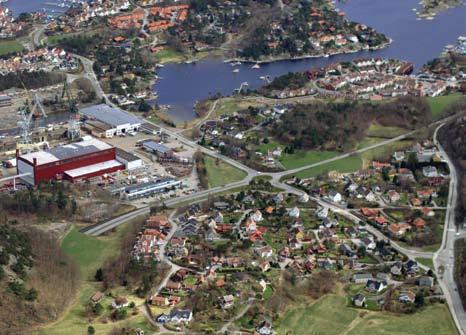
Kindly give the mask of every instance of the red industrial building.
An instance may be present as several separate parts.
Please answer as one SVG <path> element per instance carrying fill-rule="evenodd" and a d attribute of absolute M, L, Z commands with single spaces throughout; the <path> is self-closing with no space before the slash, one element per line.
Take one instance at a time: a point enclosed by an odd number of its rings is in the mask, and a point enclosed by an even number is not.
<path fill-rule="evenodd" d="M 34 152 L 23 155 L 17 155 L 17 170 L 18 174 L 22 175 L 21 179 L 31 185 L 35 186 L 44 181 L 67 179 L 72 182 L 104 175 L 110 173 L 125 169 L 124 165 L 116 160 L 116 152 L 115 148 L 108 144 L 93 138 L 53 148 L 49 150 Z"/>

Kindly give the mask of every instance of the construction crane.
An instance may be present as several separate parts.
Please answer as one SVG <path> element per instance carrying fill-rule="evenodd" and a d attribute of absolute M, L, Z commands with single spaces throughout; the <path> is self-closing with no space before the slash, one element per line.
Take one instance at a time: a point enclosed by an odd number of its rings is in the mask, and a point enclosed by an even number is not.
<path fill-rule="evenodd" d="M 68 104 L 68 110 L 71 115 L 68 124 L 67 135 L 69 139 L 74 140 L 80 137 L 80 125 L 78 113 L 77 103 L 73 96 L 69 85 L 66 79 L 64 82 L 61 98 L 63 102 L 65 97 Z"/>
<path fill-rule="evenodd" d="M 27 151 L 31 150 L 32 143 L 30 135 L 32 126 L 32 120 L 33 116 L 38 117 L 42 116 L 46 119 L 47 115 L 43 107 L 41 97 L 36 93 L 32 99 L 29 91 L 21 80 L 20 80 L 23 86 L 26 91 L 28 97 L 26 101 L 25 105 L 20 108 L 19 112 L 21 119 L 18 123 L 19 128 L 20 126 L 21 134 L 20 147 Z"/>

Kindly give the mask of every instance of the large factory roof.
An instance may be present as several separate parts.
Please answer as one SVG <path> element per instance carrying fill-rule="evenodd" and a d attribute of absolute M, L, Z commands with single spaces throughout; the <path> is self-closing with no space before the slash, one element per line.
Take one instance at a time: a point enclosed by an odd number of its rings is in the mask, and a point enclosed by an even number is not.
<path fill-rule="evenodd" d="M 65 174 L 73 178 L 77 178 L 98 172 L 103 171 L 109 170 L 109 169 L 117 167 L 122 166 L 122 164 L 115 160 L 110 160 L 103 162 L 94 164 L 84 167 L 82 167 L 66 171 L 65 170 Z"/>
<path fill-rule="evenodd" d="M 80 109 L 79 112 L 87 118 L 96 120 L 102 122 L 111 126 L 115 128 L 119 126 L 128 124 L 133 125 L 142 123 L 141 119 L 129 113 L 118 108 L 115 108 L 105 104 L 96 105 Z"/>
<path fill-rule="evenodd" d="M 37 165 L 41 165 L 50 163 L 71 158 L 94 153 L 113 148 L 112 146 L 106 143 L 101 141 L 94 138 L 91 138 L 80 142 L 76 142 L 69 144 L 53 148 L 46 151 L 41 151 L 29 153 L 21 156 L 20 157 L 25 160 L 32 164 L 33 164 L 35 157 L 37 161 Z"/>

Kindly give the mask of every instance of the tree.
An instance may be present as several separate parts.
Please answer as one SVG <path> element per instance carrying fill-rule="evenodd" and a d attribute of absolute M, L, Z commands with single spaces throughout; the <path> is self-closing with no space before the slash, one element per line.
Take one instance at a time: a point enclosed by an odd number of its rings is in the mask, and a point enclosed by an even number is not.
<path fill-rule="evenodd" d="M 357 252 L 358 256 L 361 257 L 365 257 L 366 255 L 366 247 L 361 245 L 358 249 Z"/>
<path fill-rule="evenodd" d="M 417 308 L 424 306 L 425 302 L 425 300 L 423 292 L 418 292 L 416 295 L 414 303 L 415 303 L 416 307 L 419 307 Z"/>
<path fill-rule="evenodd" d="M 88 335 L 93 335 L 95 334 L 95 330 L 93 326 L 89 325 L 87 331 Z"/>
<path fill-rule="evenodd" d="M 94 275 L 95 280 L 101 282 L 99 281 L 103 281 L 104 277 L 103 275 L 103 271 L 102 268 L 98 268 L 96 271 L 95 276 Z"/>

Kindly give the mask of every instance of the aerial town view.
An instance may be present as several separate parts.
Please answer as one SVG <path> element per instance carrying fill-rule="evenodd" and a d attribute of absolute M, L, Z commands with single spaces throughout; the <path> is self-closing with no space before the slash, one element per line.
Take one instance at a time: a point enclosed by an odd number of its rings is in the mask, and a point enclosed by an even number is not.
<path fill-rule="evenodd" d="M 0 335 L 166 335 L 187 334 L 314 335 L 466 335 L 466 2 L 459 0 L 0 0 Z"/>

